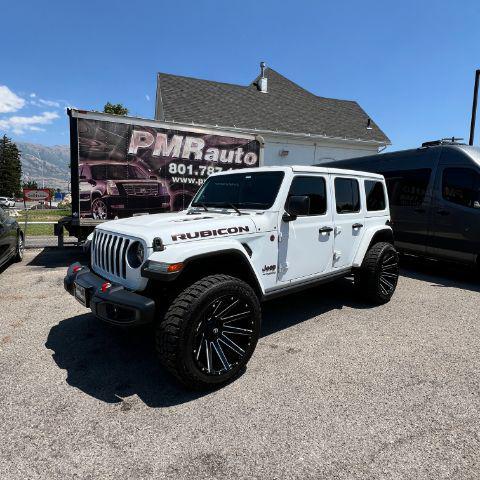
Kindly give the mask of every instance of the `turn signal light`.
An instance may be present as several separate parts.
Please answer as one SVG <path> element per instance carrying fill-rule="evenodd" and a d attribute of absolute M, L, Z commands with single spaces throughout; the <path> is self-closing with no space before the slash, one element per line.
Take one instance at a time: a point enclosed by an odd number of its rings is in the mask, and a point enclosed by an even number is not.
<path fill-rule="evenodd" d="M 111 287 L 111 283 L 109 282 L 104 282 L 101 286 L 101 292 L 105 292 Z"/>
<path fill-rule="evenodd" d="M 168 265 L 167 270 L 168 273 L 174 273 L 180 271 L 183 267 L 183 263 L 176 263 Z"/>
<path fill-rule="evenodd" d="M 73 267 L 73 273 L 75 273 L 82 269 L 82 266 L 78 265 L 77 265 Z"/>

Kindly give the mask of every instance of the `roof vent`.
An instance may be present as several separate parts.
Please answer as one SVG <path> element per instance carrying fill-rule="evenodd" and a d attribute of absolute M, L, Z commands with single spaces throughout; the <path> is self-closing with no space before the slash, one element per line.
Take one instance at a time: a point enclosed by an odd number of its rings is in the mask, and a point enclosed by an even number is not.
<path fill-rule="evenodd" d="M 268 92 L 267 88 L 267 84 L 268 80 L 265 76 L 266 63 L 262 61 L 260 64 L 261 70 L 261 77 L 258 81 L 258 87 L 259 91 L 263 93 L 267 93 Z"/>

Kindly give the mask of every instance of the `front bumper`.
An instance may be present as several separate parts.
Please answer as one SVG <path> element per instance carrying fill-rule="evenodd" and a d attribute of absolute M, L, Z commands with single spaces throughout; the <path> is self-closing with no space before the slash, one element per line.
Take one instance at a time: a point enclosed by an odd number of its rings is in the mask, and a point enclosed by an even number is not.
<path fill-rule="evenodd" d="M 75 296 L 75 290 L 77 285 L 85 294 L 85 302 L 81 301 L 76 297 L 79 302 L 91 310 L 93 314 L 103 321 L 111 324 L 129 326 L 145 324 L 153 321 L 155 314 L 155 302 L 151 299 L 128 290 L 121 285 L 110 282 L 112 286 L 104 291 L 101 288 L 104 283 L 108 281 L 91 271 L 88 267 L 81 266 L 78 262 L 70 266 L 64 279 L 64 287 L 71 295 Z M 81 267 L 81 269 L 75 272 L 73 267 Z"/>

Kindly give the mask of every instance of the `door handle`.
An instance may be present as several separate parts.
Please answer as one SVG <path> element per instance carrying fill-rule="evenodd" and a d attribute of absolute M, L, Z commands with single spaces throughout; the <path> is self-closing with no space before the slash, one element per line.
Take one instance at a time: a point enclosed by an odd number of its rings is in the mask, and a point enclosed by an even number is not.
<path fill-rule="evenodd" d="M 450 213 L 449 211 L 441 209 L 436 212 L 438 215 L 445 216 L 449 215 Z"/>
<path fill-rule="evenodd" d="M 329 233 L 333 231 L 333 228 L 331 227 L 324 226 L 326 227 L 321 227 L 319 230 L 320 235 L 322 233 Z"/>
<path fill-rule="evenodd" d="M 355 229 L 359 229 L 363 227 L 363 224 L 359 223 L 356 223 L 352 225 L 352 228 Z"/>

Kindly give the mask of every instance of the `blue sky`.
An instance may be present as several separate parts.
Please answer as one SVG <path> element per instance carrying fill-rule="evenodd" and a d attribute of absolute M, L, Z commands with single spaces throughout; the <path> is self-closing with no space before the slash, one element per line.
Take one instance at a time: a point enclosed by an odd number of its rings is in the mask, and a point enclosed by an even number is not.
<path fill-rule="evenodd" d="M 68 124 L 64 107 L 71 105 L 80 108 L 101 110 L 106 101 L 124 103 L 134 115 L 153 119 L 156 71 L 247 85 L 258 74 L 260 60 L 317 95 L 356 100 L 390 137 L 394 149 L 416 146 L 425 140 L 454 135 L 468 139 L 474 72 L 480 65 L 480 2 L 474 0 L 444 1 L 302 1 L 180 1 L 170 2 L 144 0 L 140 2 L 85 0 L 78 2 L 51 0 L 45 2 L 16 0 L 2 3 L 0 38 L 2 49 L 0 65 L 0 134 L 6 133 L 15 139 L 51 145 L 68 143 Z"/>

